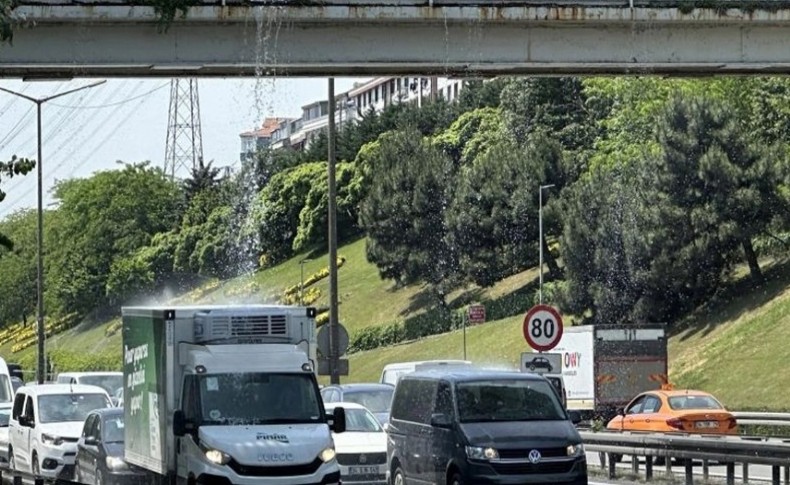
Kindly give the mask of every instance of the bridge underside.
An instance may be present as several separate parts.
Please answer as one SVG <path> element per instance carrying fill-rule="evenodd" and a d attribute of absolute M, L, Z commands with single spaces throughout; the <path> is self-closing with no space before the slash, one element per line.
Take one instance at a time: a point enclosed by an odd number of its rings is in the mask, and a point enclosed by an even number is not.
<path fill-rule="evenodd" d="M 138 5 L 54 3 L 50 0 L 44 5 L 21 5 L 14 12 L 27 25 L 16 28 L 12 45 L 0 45 L 0 77 L 258 76 L 263 75 L 313 76 L 318 75 L 359 76 L 405 74 L 429 74 L 471 76 L 509 74 L 637 74 L 690 75 L 790 73 L 790 6 L 770 10 L 710 9 L 679 10 L 673 7 L 633 6 L 619 2 L 573 2 L 582 6 L 541 6 L 541 2 L 525 2 L 493 8 L 480 1 L 444 5 L 439 1 L 414 3 L 392 0 L 372 6 L 354 5 L 352 0 L 327 2 L 322 6 L 254 6 L 202 4 L 191 8 L 185 19 L 177 19 L 164 34 L 158 31 L 153 8 Z"/>

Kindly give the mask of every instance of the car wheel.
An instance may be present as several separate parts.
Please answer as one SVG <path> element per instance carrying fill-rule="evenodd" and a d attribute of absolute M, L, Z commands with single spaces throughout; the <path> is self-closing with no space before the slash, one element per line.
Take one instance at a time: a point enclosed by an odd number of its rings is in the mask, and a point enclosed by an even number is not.
<path fill-rule="evenodd" d="M 463 485 L 463 483 L 461 480 L 460 474 L 456 472 L 455 474 L 454 472 L 448 484 L 449 485 Z"/>
<path fill-rule="evenodd" d="M 535 370 L 535 366 L 533 365 L 531 365 L 530 368 L 530 370 L 534 371 Z"/>
<path fill-rule="evenodd" d="M 401 469 L 398 465 L 398 468 L 397 466 L 393 475 L 393 485 L 405 485 L 405 480 Z"/>
<path fill-rule="evenodd" d="M 40 468 L 37 455 L 34 453 L 32 456 L 31 464 L 32 474 L 37 477 L 40 476 Z"/>

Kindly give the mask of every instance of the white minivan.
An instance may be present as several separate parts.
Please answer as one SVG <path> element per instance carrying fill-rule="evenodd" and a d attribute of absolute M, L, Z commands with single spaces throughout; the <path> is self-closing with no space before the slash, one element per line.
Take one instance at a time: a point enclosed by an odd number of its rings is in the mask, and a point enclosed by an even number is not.
<path fill-rule="evenodd" d="M 29 472 L 35 475 L 50 478 L 72 479 L 78 440 L 82 431 L 84 422 L 89 413 L 96 409 L 111 407 L 111 399 L 105 390 L 99 387 L 73 384 L 50 384 L 48 385 L 25 386 L 17 389 L 9 422 L 9 465 L 11 469 Z"/>
<path fill-rule="evenodd" d="M 381 375 L 380 382 L 385 384 L 396 385 L 401 376 L 412 372 L 429 370 L 444 369 L 448 367 L 471 367 L 473 362 L 462 360 L 432 360 L 428 361 L 418 361 L 388 364 L 384 368 Z"/>
<path fill-rule="evenodd" d="M 10 409 L 12 405 L 14 393 L 14 390 L 12 385 L 10 372 L 7 364 L 4 359 L 0 358 L 0 409 Z"/>

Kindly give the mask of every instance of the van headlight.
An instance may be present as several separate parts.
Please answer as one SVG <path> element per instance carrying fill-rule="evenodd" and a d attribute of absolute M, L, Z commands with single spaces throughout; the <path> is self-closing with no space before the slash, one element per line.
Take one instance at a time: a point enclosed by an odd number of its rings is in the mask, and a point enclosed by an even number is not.
<path fill-rule="evenodd" d="M 584 449 L 583 444 L 579 443 L 580 444 L 571 445 L 567 446 L 566 450 L 568 456 L 580 456 L 584 453 Z"/>
<path fill-rule="evenodd" d="M 53 446 L 60 446 L 63 442 L 63 438 L 58 436 L 53 435 L 45 433 L 41 435 L 41 440 L 43 444 Z"/>
<path fill-rule="evenodd" d="M 498 451 L 494 448 L 489 447 L 485 447 L 465 446 L 466 454 L 469 459 L 478 460 L 493 460 L 499 458 Z"/>
<path fill-rule="evenodd" d="M 231 459 L 230 455 L 219 450 L 213 449 L 206 449 L 205 452 L 206 459 L 212 463 L 219 465 L 224 465 L 228 463 Z"/>
<path fill-rule="evenodd" d="M 329 448 L 325 448 L 319 455 L 319 458 L 325 463 L 331 462 L 331 461 L 335 459 L 336 455 L 335 449 L 332 447 L 327 447 Z"/>
<path fill-rule="evenodd" d="M 122 459 L 118 457 L 107 456 L 105 461 L 107 468 L 114 471 L 127 469 L 128 467 L 127 463 Z"/>

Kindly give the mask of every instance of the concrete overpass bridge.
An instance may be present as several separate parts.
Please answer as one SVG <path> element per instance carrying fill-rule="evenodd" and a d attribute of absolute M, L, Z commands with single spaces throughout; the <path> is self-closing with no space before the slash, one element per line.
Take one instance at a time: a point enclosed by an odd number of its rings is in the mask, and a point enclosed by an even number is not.
<path fill-rule="evenodd" d="M 790 73 L 790 0 L 250 0 L 195 0 L 184 18 L 177 18 L 165 33 L 158 30 L 158 18 L 149 0 L 22 0 L 12 12 L 15 22 L 13 44 L 0 46 L 0 77 L 189 76 L 319 75 L 364 76 L 387 74 L 487 75 L 506 74 L 638 74 L 685 75 Z"/>

